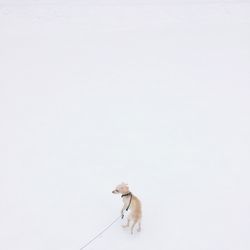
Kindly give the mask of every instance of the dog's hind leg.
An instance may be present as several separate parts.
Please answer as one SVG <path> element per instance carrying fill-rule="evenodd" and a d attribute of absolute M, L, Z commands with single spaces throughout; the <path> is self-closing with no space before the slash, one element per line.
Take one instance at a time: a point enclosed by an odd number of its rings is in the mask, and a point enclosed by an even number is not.
<path fill-rule="evenodd" d="M 131 228 L 131 234 L 133 234 L 133 231 L 135 226 L 138 221 L 137 219 L 135 220 L 134 220 L 132 225 Z"/>
<path fill-rule="evenodd" d="M 138 222 L 138 227 L 137 232 L 140 232 L 141 230 L 141 221 Z"/>

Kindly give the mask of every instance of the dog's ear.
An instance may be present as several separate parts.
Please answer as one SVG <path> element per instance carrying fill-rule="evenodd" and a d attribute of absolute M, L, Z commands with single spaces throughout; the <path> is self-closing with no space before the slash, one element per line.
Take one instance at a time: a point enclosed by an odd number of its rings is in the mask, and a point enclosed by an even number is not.
<path fill-rule="evenodd" d="M 128 184 L 124 182 L 122 182 L 122 185 L 128 186 Z"/>

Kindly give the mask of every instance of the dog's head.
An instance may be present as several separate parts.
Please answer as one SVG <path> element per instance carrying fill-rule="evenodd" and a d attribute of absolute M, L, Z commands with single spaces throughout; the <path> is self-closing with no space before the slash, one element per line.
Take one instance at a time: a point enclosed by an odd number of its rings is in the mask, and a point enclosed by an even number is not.
<path fill-rule="evenodd" d="M 129 189 L 128 184 L 124 183 L 122 183 L 117 186 L 116 187 L 112 192 L 114 194 L 125 194 L 129 192 Z"/>

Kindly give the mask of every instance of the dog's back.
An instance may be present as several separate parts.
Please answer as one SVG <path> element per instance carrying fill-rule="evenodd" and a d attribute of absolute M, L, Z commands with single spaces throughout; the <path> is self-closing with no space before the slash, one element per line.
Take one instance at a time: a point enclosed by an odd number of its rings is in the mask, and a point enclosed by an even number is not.
<path fill-rule="evenodd" d="M 141 205 L 141 203 L 139 199 L 134 195 L 132 196 L 131 207 L 131 215 L 134 220 L 140 220 L 142 216 Z"/>

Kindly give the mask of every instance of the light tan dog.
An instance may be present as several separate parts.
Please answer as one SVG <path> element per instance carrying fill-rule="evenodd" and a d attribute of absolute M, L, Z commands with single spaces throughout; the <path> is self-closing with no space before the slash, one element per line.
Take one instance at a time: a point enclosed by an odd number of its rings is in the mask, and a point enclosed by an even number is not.
<path fill-rule="evenodd" d="M 126 210 L 126 211 L 130 210 L 130 212 L 127 219 L 127 224 L 122 226 L 125 228 L 130 226 L 130 221 L 132 221 L 133 222 L 131 228 L 131 234 L 133 234 L 133 231 L 136 224 L 138 223 L 138 227 L 137 231 L 140 232 L 141 230 L 141 216 L 142 218 L 141 204 L 140 200 L 133 194 L 129 191 L 129 188 L 127 184 L 123 183 L 120 183 L 112 192 L 112 193 L 117 194 L 121 194 L 121 196 L 123 200 L 124 205 L 121 211 L 121 215 L 123 219 L 124 215 L 124 211 Z"/>

